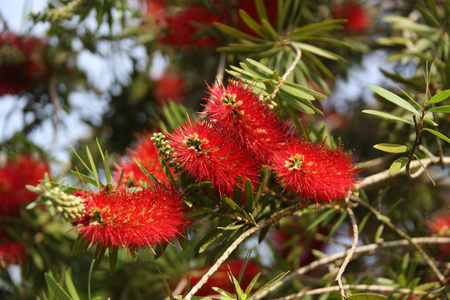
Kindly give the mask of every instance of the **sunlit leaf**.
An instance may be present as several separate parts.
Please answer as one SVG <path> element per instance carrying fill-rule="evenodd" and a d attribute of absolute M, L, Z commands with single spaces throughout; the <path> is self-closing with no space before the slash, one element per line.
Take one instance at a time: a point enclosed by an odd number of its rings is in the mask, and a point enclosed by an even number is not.
<path fill-rule="evenodd" d="M 423 130 L 427 131 L 442 139 L 448 143 L 450 143 L 450 138 L 449 138 L 441 133 L 435 130 L 427 128 L 423 128 Z"/>
<path fill-rule="evenodd" d="M 414 125 L 413 121 L 411 121 L 395 116 L 388 113 L 376 111 L 374 110 L 364 110 L 361 112 L 365 113 L 381 117 L 382 118 L 394 121 L 396 121 L 412 125 Z"/>
<path fill-rule="evenodd" d="M 428 112 L 445 113 L 450 113 L 450 105 L 446 105 L 448 106 L 441 106 L 432 108 L 428 110 Z"/>
<path fill-rule="evenodd" d="M 373 91 L 385 99 L 395 104 L 400 107 L 401 107 L 417 115 L 421 114 L 410 104 L 408 102 L 397 95 L 383 88 L 376 86 L 370 85 L 372 86 L 369 86 Z"/>
<path fill-rule="evenodd" d="M 403 157 L 399 158 L 392 163 L 389 169 L 389 174 L 393 174 L 397 172 L 402 168 L 405 166 L 408 161 L 408 158 L 406 157 Z"/>
<path fill-rule="evenodd" d="M 373 146 L 375 148 L 382 151 L 392 153 L 405 153 L 408 149 L 408 147 L 404 145 L 397 144 L 381 143 L 382 144 L 377 144 Z"/>

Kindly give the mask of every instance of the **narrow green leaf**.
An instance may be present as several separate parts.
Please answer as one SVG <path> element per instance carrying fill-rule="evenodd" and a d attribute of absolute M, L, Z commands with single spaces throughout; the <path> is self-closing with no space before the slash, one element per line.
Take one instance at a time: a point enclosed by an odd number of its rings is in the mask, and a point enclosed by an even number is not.
<path fill-rule="evenodd" d="M 422 110 L 423 108 L 420 104 L 413 99 L 410 95 L 398 86 L 394 84 L 394 86 L 398 88 L 407 98 Z"/>
<path fill-rule="evenodd" d="M 71 170 L 71 174 L 72 173 L 78 177 L 83 181 L 93 185 L 96 186 L 97 186 L 97 184 L 96 180 L 86 175 L 82 174 L 78 171 Z"/>
<path fill-rule="evenodd" d="M 118 249 L 111 249 L 110 247 L 109 251 L 110 267 L 110 273 L 113 274 L 115 272 L 117 264 L 118 256 Z"/>
<path fill-rule="evenodd" d="M 421 114 L 410 104 L 405 100 L 397 95 L 383 88 L 376 86 L 370 85 L 372 86 L 369 86 L 372 90 L 383 98 L 397 105 L 398 106 L 403 108 L 417 115 Z"/>
<path fill-rule="evenodd" d="M 64 280 L 65 278 L 65 284 L 67 288 L 68 292 L 70 296 L 73 300 L 80 300 L 80 298 L 77 292 L 72 279 L 71 273 L 68 269 L 65 273 Z"/>
<path fill-rule="evenodd" d="M 347 212 L 345 210 L 341 215 L 337 221 L 333 226 L 328 235 L 328 241 L 333 237 L 335 233 L 339 228 L 347 216 Z"/>
<path fill-rule="evenodd" d="M 280 274 L 273 278 L 268 282 L 258 289 L 249 299 L 249 300 L 256 296 L 260 294 L 279 281 L 285 277 L 289 272 L 290 271 L 288 271 Z"/>
<path fill-rule="evenodd" d="M 52 290 L 55 295 L 57 299 L 62 300 L 72 300 L 72 299 L 64 290 L 60 285 L 59 283 L 55 281 L 55 280 L 51 275 L 50 273 L 45 273 L 44 275 L 49 289 Z"/>
<path fill-rule="evenodd" d="M 171 300 L 175 300 L 175 299 L 172 293 L 168 283 L 162 273 L 159 267 L 157 266 L 158 271 L 162 279 L 166 290 L 169 298 Z"/>
<path fill-rule="evenodd" d="M 319 216 L 314 219 L 309 225 L 306 229 L 308 231 L 310 230 L 318 224 L 323 221 L 330 218 L 335 215 L 336 212 L 334 210 L 330 209 L 329 209 Z"/>
<path fill-rule="evenodd" d="M 260 69 L 268 75 L 271 75 L 273 72 L 274 71 L 263 64 L 254 60 L 250 58 L 246 58 L 247 62 L 255 67 L 259 68 Z"/>
<path fill-rule="evenodd" d="M 224 24 L 220 23 L 213 23 L 219 30 L 235 38 L 252 42 L 257 43 L 261 43 L 265 41 L 266 40 L 260 39 L 242 32 L 234 28 Z"/>
<path fill-rule="evenodd" d="M 450 143 L 450 138 L 449 138 L 441 133 L 435 130 L 427 128 L 423 128 L 423 130 L 427 131 L 442 139 L 448 143 Z"/>
<path fill-rule="evenodd" d="M 93 175 L 93 172 L 91 170 L 84 161 L 75 150 L 69 142 L 69 145 L 74 153 L 80 161 L 85 167 L 88 171 L 90 173 Z"/>
<path fill-rule="evenodd" d="M 134 161 L 141 171 L 154 183 L 160 182 L 159 181 L 159 180 L 153 176 L 153 174 L 147 171 L 142 165 L 143 164 L 140 164 L 138 160 L 135 157 Z"/>
<path fill-rule="evenodd" d="M 297 98 L 303 99 L 311 101 L 314 101 L 315 99 L 313 96 L 299 89 L 297 89 L 291 86 L 286 85 L 282 85 L 280 89 L 293 96 Z"/>
<path fill-rule="evenodd" d="M 396 121 L 408 124 L 410 125 L 414 125 L 413 121 L 411 121 L 395 116 L 388 113 L 376 111 L 374 110 L 364 110 L 361 112 L 365 113 L 381 117 L 382 118 L 394 121 Z"/>
<path fill-rule="evenodd" d="M 432 108 L 428 110 L 428 112 L 445 113 L 450 113 L 450 105 L 445 105 L 447 106 L 441 106 Z"/>
<path fill-rule="evenodd" d="M 199 248 L 199 253 L 201 253 L 205 251 L 207 249 L 212 246 L 224 236 L 224 234 L 223 232 L 219 232 L 215 234 L 212 237 L 202 244 Z"/>
<path fill-rule="evenodd" d="M 399 170 L 405 166 L 408 161 L 408 158 L 406 157 L 403 157 L 399 158 L 392 163 L 389 169 L 389 174 L 394 174 L 399 171 Z"/>
<path fill-rule="evenodd" d="M 271 25 L 266 19 L 261 19 L 261 22 L 266 32 L 267 32 L 271 35 L 272 39 L 273 39 L 277 40 L 281 38 L 280 37 L 279 35 Z"/>
<path fill-rule="evenodd" d="M 340 56 L 331 52 L 315 46 L 303 43 L 296 43 L 299 48 L 303 51 L 307 51 L 316 55 L 333 60 L 337 61 L 340 60 L 345 60 Z"/>
<path fill-rule="evenodd" d="M 377 144 L 373 146 L 375 148 L 382 151 L 390 153 L 405 153 L 408 149 L 408 147 L 404 145 L 394 144 L 384 143 L 380 143 L 382 144 Z"/>
<path fill-rule="evenodd" d="M 264 4 L 264 0 L 255 0 L 255 4 L 259 18 L 261 19 L 265 19 L 267 20 L 268 18 L 265 5 Z"/>
<path fill-rule="evenodd" d="M 255 275 L 247 287 L 245 293 L 247 295 L 249 295 L 251 291 L 257 282 L 261 274 L 262 273 L 259 273 Z M 251 299 L 250 297 L 249 299 Z"/>
<path fill-rule="evenodd" d="M 247 12 L 241 9 L 239 10 L 239 14 L 242 19 L 247 26 L 256 33 L 260 36 L 265 38 L 267 39 L 271 38 L 268 35 L 261 30 L 261 26 L 254 20 L 251 17 Z"/>
<path fill-rule="evenodd" d="M 424 118 L 423 121 L 428 124 L 434 126 L 438 126 L 438 124 L 432 120 L 427 118 Z"/>
<path fill-rule="evenodd" d="M 251 181 L 248 178 L 245 183 L 245 210 L 250 213 L 252 212 L 253 208 L 253 189 Z"/>
<path fill-rule="evenodd" d="M 98 174 L 93 157 L 88 146 L 86 144 L 86 150 L 88 157 L 92 170 L 94 178 L 96 182 L 96 186 L 99 188 L 102 188 L 103 186 L 100 182 Z"/>
<path fill-rule="evenodd" d="M 348 297 L 345 299 L 350 300 L 382 300 L 387 299 L 387 297 L 379 294 L 369 293 L 359 293 L 361 294 L 356 294 Z"/>
<path fill-rule="evenodd" d="M 384 229 L 384 224 L 381 224 L 378 228 L 375 234 L 374 239 L 375 243 L 377 243 L 381 237 L 382 234 Z"/>
<path fill-rule="evenodd" d="M 111 172 L 109 160 L 109 155 L 108 151 L 105 151 L 104 156 L 104 161 L 105 175 L 107 183 L 107 184 L 111 184 L 113 182 L 113 178 Z"/>
<path fill-rule="evenodd" d="M 317 29 L 322 30 L 328 26 L 333 26 L 342 24 L 346 22 L 346 20 L 344 19 L 338 19 L 334 20 L 331 20 L 315 23 L 310 24 L 297 28 L 293 30 L 293 34 L 303 33 L 308 34 L 312 32 Z"/>

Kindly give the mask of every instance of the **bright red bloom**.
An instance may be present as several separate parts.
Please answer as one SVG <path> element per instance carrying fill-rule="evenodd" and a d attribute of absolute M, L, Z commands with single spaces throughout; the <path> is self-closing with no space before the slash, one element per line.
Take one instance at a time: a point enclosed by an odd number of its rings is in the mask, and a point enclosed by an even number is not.
<path fill-rule="evenodd" d="M 154 80 L 153 93 L 155 97 L 157 104 L 161 105 L 171 100 L 175 102 L 179 102 L 183 99 L 185 94 L 184 91 L 184 82 L 185 84 L 184 78 L 177 74 L 173 73 L 165 73 L 160 77 Z"/>
<path fill-rule="evenodd" d="M 450 237 L 450 212 L 448 212 L 437 215 L 432 222 L 428 222 L 428 225 L 432 234 L 440 236 L 445 236 Z M 450 244 L 439 244 L 438 247 L 440 250 L 442 255 L 444 256 L 450 254 Z"/>
<path fill-rule="evenodd" d="M 228 269 L 227 264 L 230 268 L 231 272 L 236 279 L 238 279 L 241 268 L 244 262 L 244 259 L 233 259 L 228 262 L 225 262 L 209 279 L 195 295 L 198 296 L 202 296 L 217 295 L 218 293 L 211 288 L 217 287 L 227 291 L 233 294 L 235 293 L 234 286 L 230 280 L 228 276 Z M 240 286 L 244 291 L 248 286 L 253 278 L 261 271 L 259 266 L 249 261 L 246 266 L 244 274 L 241 281 Z M 198 283 L 203 275 L 209 270 L 210 266 L 205 268 L 191 272 L 191 287 Z"/>
<path fill-rule="evenodd" d="M 224 18 L 213 12 L 209 9 L 205 7 L 197 5 L 192 5 L 185 10 L 180 12 L 174 16 L 166 18 L 165 22 L 166 24 L 166 32 L 160 39 L 161 43 L 175 47 L 186 48 L 206 48 L 218 45 L 220 41 L 217 37 L 207 32 L 211 27 L 214 22 L 224 22 Z"/>
<path fill-rule="evenodd" d="M 144 6 L 145 4 L 146 11 L 146 15 L 153 18 L 157 18 L 161 16 L 165 13 L 167 4 L 166 5 L 166 0 L 140 0 L 140 1 Z"/>
<path fill-rule="evenodd" d="M 46 47 L 46 43 L 40 39 L 32 37 L 22 37 L 8 32 L 4 32 L 0 34 L 0 50 L 3 58 L 0 64 L 0 96 L 7 94 L 17 94 L 28 91 L 34 87 L 36 83 L 40 82 L 48 77 L 49 70 L 42 54 L 43 47 Z"/>
<path fill-rule="evenodd" d="M 297 140 L 287 144 L 285 149 L 279 151 L 275 154 L 274 159 L 273 169 L 276 173 L 277 179 L 283 184 L 285 188 L 305 198 L 313 199 L 317 202 L 340 200 L 346 197 L 348 191 L 352 189 L 356 181 L 355 175 L 357 171 L 351 160 L 351 156 L 339 148 L 333 149 L 324 147 L 326 146 L 309 142 L 303 140 Z"/>
<path fill-rule="evenodd" d="M 134 249 L 148 247 L 169 243 L 171 239 L 182 236 L 189 223 L 189 219 L 184 217 L 187 212 L 183 203 L 184 195 L 174 187 L 157 183 L 154 187 L 133 192 L 129 192 L 122 189 L 114 191 L 89 192 L 79 191 L 76 195 L 85 198 L 87 217 L 74 225 L 80 225 L 76 231 L 92 246 L 95 242 L 102 248 L 119 249 L 117 248 Z"/>
<path fill-rule="evenodd" d="M 0 215 L 14 215 L 18 213 L 22 205 L 29 203 L 37 197 L 36 193 L 29 191 L 26 187 L 26 185 L 35 185 L 39 184 L 39 180 L 44 178 L 44 174 L 49 172 L 49 167 L 46 162 L 40 160 L 36 160 L 31 156 L 22 156 L 24 157 L 19 157 L 15 160 L 8 160 L 0 169 Z"/>
<path fill-rule="evenodd" d="M 226 88 L 222 83 L 218 83 L 209 89 L 210 98 L 206 98 L 205 112 L 209 121 L 221 127 L 226 132 L 237 139 L 250 151 L 257 157 L 260 163 L 265 164 L 269 163 L 275 151 L 281 147 L 287 138 L 286 131 L 278 120 L 277 115 L 269 109 L 249 87 L 245 87 L 241 81 L 236 82 L 230 80 Z"/>
<path fill-rule="evenodd" d="M 186 171 L 188 175 L 200 181 L 209 179 L 219 194 L 224 194 L 230 196 L 233 192 L 236 183 L 239 176 L 241 176 L 244 183 L 249 178 L 255 185 L 258 175 L 259 167 L 249 153 L 245 151 L 236 141 L 214 127 L 206 121 L 199 120 L 195 122 L 191 121 L 183 126 L 176 128 L 175 133 L 169 135 L 170 144 L 174 150 L 173 154 L 182 169 Z"/>
<path fill-rule="evenodd" d="M 155 147 L 150 134 L 146 134 L 144 137 L 140 138 L 134 149 L 127 149 L 128 155 L 122 161 L 121 165 L 116 166 L 117 170 L 114 175 L 118 182 L 123 167 L 124 171 L 122 179 L 122 183 L 126 186 L 139 186 L 139 181 L 147 182 L 150 183 L 151 181 L 142 171 L 135 162 L 135 159 L 150 173 L 159 180 L 168 184 L 168 180 L 159 161 L 158 154 L 159 150 Z"/>
<path fill-rule="evenodd" d="M 336 19 L 347 19 L 347 23 L 343 24 L 348 31 L 355 32 L 360 32 L 366 30 L 369 26 L 369 19 L 367 13 L 360 4 L 352 1 L 348 1 L 338 7 L 337 6 L 333 12 L 333 17 Z"/>
<path fill-rule="evenodd" d="M 4 230 L 0 230 L 0 269 L 5 268 L 10 264 L 21 264 L 26 258 L 26 250 L 25 246 L 22 242 L 13 240 Z"/>

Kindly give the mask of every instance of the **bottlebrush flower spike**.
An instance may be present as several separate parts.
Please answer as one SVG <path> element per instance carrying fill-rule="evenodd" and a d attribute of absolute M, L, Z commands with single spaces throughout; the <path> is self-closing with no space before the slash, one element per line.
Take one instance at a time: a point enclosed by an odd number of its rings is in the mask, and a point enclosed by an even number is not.
<path fill-rule="evenodd" d="M 165 175 L 159 160 L 158 153 L 159 150 L 155 147 L 154 143 L 151 139 L 152 135 L 147 134 L 140 139 L 134 150 L 132 149 L 128 149 L 128 155 L 122 161 L 121 165 L 116 165 L 117 170 L 114 175 L 117 181 L 119 180 L 120 174 L 123 167 L 124 171 L 122 179 L 122 183 L 127 186 L 138 186 L 140 181 L 151 182 L 149 178 L 146 176 L 135 162 L 135 159 L 149 172 L 160 181 L 168 183 L 168 179 Z"/>
<path fill-rule="evenodd" d="M 46 41 L 37 38 L 24 36 L 19 36 L 9 32 L 2 32 L 0 35 L 0 55 L 2 59 L 0 62 L 0 96 L 7 94 L 19 94 L 30 90 L 38 83 L 48 78 L 49 72 L 48 66 L 42 54 L 42 50 L 47 46 Z"/>
<path fill-rule="evenodd" d="M 214 36 L 208 33 L 206 29 L 211 27 L 214 22 L 225 22 L 224 18 L 214 13 L 208 8 L 198 5 L 192 5 L 185 10 L 180 12 L 174 16 L 166 18 L 165 22 L 166 24 L 166 32 L 160 39 L 161 44 L 169 45 L 174 47 L 178 47 L 186 49 L 195 48 L 207 48 L 219 44 L 220 40 Z"/>
<path fill-rule="evenodd" d="M 26 258 L 26 253 L 27 251 L 24 244 L 11 238 L 8 233 L 0 229 L 0 270 L 7 267 L 11 264 L 15 264 L 20 265 Z"/>
<path fill-rule="evenodd" d="M 230 196 L 233 192 L 236 183 L 239 176 L 241 176 L 244 183 L 249 178 L 255 185 L 259 171 L 259 167 L 250 154 L 245 152 L 243 148 L 233 139 L 225 133 L 214 128 L 209 122 L 198 120 L 195 122 L 190 121 L 186 124 L 176 129 L 175 133 L 169 135 L 168 138 L 174 150 L 172 154 L 181 169 L 185 170 L 189 176 L 193 177 L 199 181 L 210 180 L 213 186 L 220 194 L 224 194 Z"/>
<path fill-rule="evenodd" d="M 153 83 L 154 83 L 153 88 L 153 93 L 155 97 L 156 102 L 158 105 L 162 105 L 170 100 L 176 102 L 180 102 L 184 97 L 184 86 L 185 82 L 183 77 L 175 73 L 165 73 L 160 77 L 155 79 Z"/>
<path fill-rule="evenodd" d="M 274 157 L 273 169 L 277 175 L 277 180 L 281 182 L 285 188 L 299 195 L 303 198 L 313 199 L 317 202 L 320 202 L 340 200 L 346 197 L 348 192 L 352 189 L 356 181 L 356 175 L 357 171 L 351 160 L 351 156 L 339 148 L 333 149 L 327 148 L 322 144 L 316 144 L 302 140 L 296 140 L 287 144 L 285 149 L 277 152 Z"/>
<path fill-rule="evenodd" d="M 218 83 L 212 87 L 208 87 L 210 97 L 206 99 L 205 109 L 206 119 L 223 129 L 228 134 L 239 140 L 243 145 L 257 157 L 260 163 L 265 164 L 269 162 L 275 151 L 281 147 L 286 139 L 287 132 L 278 120 L 277 115 L 273 112 L 259 99 L 258 95 L 253 93 L 251 87 L 245 87 L 241 81 L 234 81 L 230 80 L 226 88 L 222 83 Z"/>
<path fill-rule="evenodd" d="M 358 3 L 352 1 L 348 1 L 335 8 L 333 12 L 333 17 L 336 19 L 347 19 L 347 23 L 343 24 L 348 31 L 357 33 L 366 30 L 369 26 L 369 18 L 367 13 L 362 6 Z"/>
<path fill-rule="evenodd" d="M 450 212 L 445 212 L 447 213 L 443 213 L 436 216 L 433 221 L 427 223 L 430 230 L 430 232 L 434 235 L 448 237 L 450 237 Z M 450 244 L 439 244 L 438 247 L 441 252 L 440 256 L 443 257 L 447 255 L 450 255 Z"/>
<path fill-rule="evenodd" d="M 152 187 L 132 192 L 123 189 L 111 191 L 92 192 L 88 191 L 78 191 L 75 195 L 84 199 L 84 203 L 86 211 L 85 217 L 72 224 L 77 227 L 77 232 L 89 243 L 89 247 L 96 243 L 100 248 L 119 249 L 117 248 L 132 249 L 150 247 L 170 243 L 171 239 L 182 236 L 188 225 L 190 220 L 185 217 L 187 211 L 183 202 L 184 194 L 171 185 L 157 184 Z"/>
<path fill-rule="evenodd" d="M 49 172 L 49 167 L 45 161 L 35 159 L 30 155 L 22 156 L 14 160 L 7 160 L 5 164 L 0 169 L 0 215 L 10 216 L 18 214 L 19 211 L 22 206 L 30 202 L 36 198 L 36 194 L 30 191 L 26 187 L 26 185 L 37 185 L 40 179 L 44 179 L 44 174 Z"/>

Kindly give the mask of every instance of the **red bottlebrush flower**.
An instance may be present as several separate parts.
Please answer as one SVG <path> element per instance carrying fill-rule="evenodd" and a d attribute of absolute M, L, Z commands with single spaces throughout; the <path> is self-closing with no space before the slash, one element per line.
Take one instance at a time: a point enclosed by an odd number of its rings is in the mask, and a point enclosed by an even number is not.
<path fill-rule="evenodd" d="M 0 269 L 5 268 L 11 264 L 15 264 L 20 265 L 26 258 L 26 250 L 25 246 L 22 242 L 13 240 L 4 230 L 0 230 Z"/>
<path fill-rule="evenodd" d="M 146 10 L 146 15 L 153 18 L 157 18 L 165 14 L 166 10 L 166 0 L 140 0 L 141 3 L 145 6 Z"/>
<path fill-rule="evenodd" d="M 197 5 L 193 5 L 175 15 L 171 17 L 167 17 L 165 21 L 166 25 L 166 32 L 160 39 L 160 43 L 176 47 L 185 48 L 206 48 L 218 45 L 220 41 L 218 38 L 210 34 L 208 34 L 207 29 L 209 29 L 214 22 L 224 22 L 224 18 L 214 13 L 209 9 L 205 7 Z"/>
<path fill-rule="evenodd" d="M 160 77 L 154 80 L 153 93 L 155 97 L 157 104 L 161 105 L 171 100 L 175 102 L 180 102 L 184 97 L 184 82 L 185 84 L 184 78 L 176 74 L 172 73 L 165 73 Z"/>
<path fill-rule="evenodd" d="M 313 199 L 317 202 L 340 200 L 346 197 L 348 191 L 352 189 L 356 181 L 355 175 L 357 171 L 351 160 L 351 156 L 339 148 L 335 149 L 327 148 L 320 144 L 316 144 L 302 140 L 297 140 L 287 144 L 285 149 L 277 152 L 274 157 L 273 169 L 276 173 L 278 181 L 281 181 L 285 188 L 305 198 Z"/>
<path fill-rule="evenodd" d="M 277 149 L 280 148 L 287 138 L 286 131 L 278 120 L 277 115 L 270 110 L 249 87 L 245 87 L 241 81 L 236 82 L 230 80 L 226 88 L 222 83 L 218 83 L 209 89 L 210 98 L 206 98 L 205 112 L 209 121 L 221 127 L 226 132 L 237 139 L 250 151 L 256 156 L 260 163 L 265 164 L 269 163 L 271 158 Z"/>
<path fill-rule="evenodd" d="M 29 203 L 37 197 L 36 193 L 29 191 L 26 187 L 26 185 L 37 185 L 40 179 L 44 179 L 44 174 L 49 172 L 49 167 L 45 161 L 37 160 L 30 156 L 22 156 L 24 157 L 19 157 L 15 160 L 8 160 L 0 169 L 0 215 L 14 215 L 18 213 L 22 205 Z"/>
<path fill-rule="evenodd" d="M 181 236 L 189 224 L 189 219 L 184 217 L 187 212 L 183 201 L 185 195 L 170 185 L 157 184 L 151 188 L 133 192 L 129 192 L 122 189 L 114 191 L 88 192 L 80 191 L 75 194 L 85 199 L 86 217 L 73 225 L 80 225 L 76 231 L 88 242 L 90 248 L 95 242 L 101 248 L 119 249 L 117 248 L 134 249 L 148 247 L 170 243 L 171 239 Z"/>
<path fill-rule="evenodd" d="M 132 149 L 128 149 L 128 154 L 126 158 L 122 160 L 121 165 L 116 165 L 117 170 L 114 175 L 118 182 L 123 167 L 124 171 L 122 179 L 122 183 L 126 186 L 138 186 L 140 181 L 151 183 L 151 180 L 146 176 L 135 162 L 135 159 L 150 173 L 159 180 L 168 184 L 168 180 L 159 161 L 158 154 L 159 150 L 155 147 L 150 134 L 147 134 L 139 140 L 134 150 Z"/>
<path fill-rule="evenodd" d="M 244 262 L 244 259 L 235 259 L 225 262 L 209 279 L 195 295 L 198 296 L 202 296 L 217 295 L 218 293 L 211 288 L 217 287 L 227 291 L 233 294 L 235 293 L 234 287 L 228 276 L 228 269 L 227 264 L 230 268 L 231 272 L 236 279 L 238 279 L 241 268 Z M 246 266 L 245 270 L 244 275 L 240 284 L 241 288 L 244 290 L 247 288 L 253 278 L 261 271 L 259 266 L 249 261 Z M 200 270 L 197 270 L 190 273 L 191 279 L 191 287 L 198 283 L 203 275 L 208 271 L 210 267 L 207 267 Z"/>
<path fill-rule="evenodd" d="M 43 47 L 46 47 L 46 43 L 40 39 L 31 37 L 22 37 L 8 32 L 4 32 L 0 34 L 0 52 L 3 58 L 0 64 L 0 96 L 7 94 L 18 94 L 29 90 L 33 88 L 35 84 L 47 78 L 49 71 L 46 63 L 42 54 Z"/>
<path fill-rule="evenodd" d="M 189 175 L 199 181 L 210 180 L 213 186 L 220 194 L 231 195 L 238 178 L 240 175 L 244 183 L 249 178 L 255 185 L 258 175 L 259 167 L 249 153 L 246 153 L 236 141 L 214 127 L 209 123 L 198 119 L 195 123 L 191 121 L 183 126 L 177 128 L 175 133 L 169 135 L 170 144 L 174 150 L 173 154 L 182 169 Z"/>
<path fill-rule="evenodd" d="M 347 23 L 343 24 L 347 30 L 355 33 L 360 32 L 366 30 L 369 26 L 369 18 L 367 13 L 360 4 L 352 1 L 348 1 L 339 6 L 334 9 L 333 14 L 334 19 L 347 19 Z"/>
<path fill-rule="evenodd" d="M 450 237 L 450 212 L 448 212 L 437 215 L 432 222 L 428 222 L 428 225 L 430 229 L 430 232 L 435 235 L 442 236 Z M 450 244 L 439 244 L 438 247 L 441 252 L 441 256 L 450 255 Z"/>

